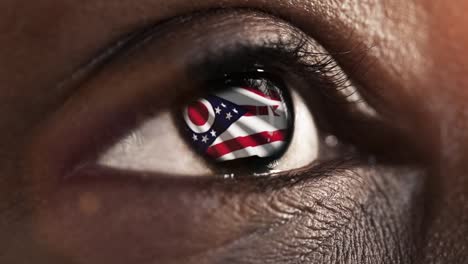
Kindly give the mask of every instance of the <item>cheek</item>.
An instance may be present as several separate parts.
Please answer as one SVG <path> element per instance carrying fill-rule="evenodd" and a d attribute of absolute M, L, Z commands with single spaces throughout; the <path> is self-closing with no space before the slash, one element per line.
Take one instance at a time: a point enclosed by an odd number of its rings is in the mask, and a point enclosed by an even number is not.
<path fill-rule="evenodd" d="M 249 237 L 225 247 L 215 259 L 221 262 L 235 259 L 239 263 L 407 263 L 411 263 L 416 252 L 415 243 L 419 238 L 412 235 L 420 228 L 421 218 L 421 173 L 409 170 L 380 169 L 376 170 L 361 169 L 357 171 L 348 172 L 315 182 L 311 180 L 300 184 L 275 196 L 274 205 L 270 207 L 277 222 Z"/>
<path fill-rule="evenodd" d="M 101 175 L 101 180 L 82 178 L 58 187 L 55 193 L 44 199 L 45 203 L 36 209 L 36 238 L 50 250 L 79 263 L 101 263 L 110 261 L 114 263 L 163 263 L 213 263 L 231 261 L 251 263 L 293 263 L 300 257 L 306 262 L 326 261 L 344 261 L 345 254 L 351 254 L 360 263 L 366 263 L 362 256 L 370 253 L 376 261 L 393 255 L 400 258 L 404 250 L 394 250 L 412 239 L 409 235 L 414 227 L 408 220 L 409 213 L 413 211 L 414 196 L 417 190 L 416 175 L 409 171 L 386 173 L 387 169 L 371 170 L 357 168 L 315 177 L 309 173 L 285 184 L 279 179 L 275 182 L 244 182 L 232 183 L 195 180 L 188 182 L 169 180 L 145 181 L 122 178 L 111 175 L 114 179 L 105 179 L 107 175 Z"/>

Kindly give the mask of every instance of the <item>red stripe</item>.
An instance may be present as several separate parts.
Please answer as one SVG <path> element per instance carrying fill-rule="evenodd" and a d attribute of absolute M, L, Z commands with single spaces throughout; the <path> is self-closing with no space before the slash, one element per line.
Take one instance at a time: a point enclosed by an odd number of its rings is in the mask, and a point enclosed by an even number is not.
<path fill-rule="evenodd" d="M 249 147 L 253 147 L 262 145 L 278 141 L 283 141 L 285 137 L 285 130 L 276 130 L 278 131 L 266 132 L 267 131 L 254 134 L 247 136 L 234 138 L 212 146 L 207 149 L 207 153 L 210 157 L 214 158 L 218 158 L 226 154 L 242 149 Z"/>
<path fill-rule="evenodd" d="M 264 115 L 268 115 L 268 111 L 267 106 L 263 106 L 247 105 L 241 105 L 241 107 L 245 110 L 246 110 L 245 116 L 251 116 Z"/>
<path fill-rule="evenodd" d="M 247 112 L 243 115 L 246 116 L 254 116 L 269 115 L 268 107 L 270 107 L 271 110 L 273 115 L 275 116 L 279 116 L 280 115 L 275 112 L 279 107 L 278 105 L 265 106 L 245 105 L 241 105 L 241 107 Z"/>
<path fill-rule="evenodd" d="M 281 101 L 281 100 L 278 94 L 273 90 L 269 90 L 270 95 L 269 93 L 268 95 L 259 90 L 255 88 L 249 87 L 241 87 L 241 88 L 251 92 L 268 99 L 277 101 Z"/>

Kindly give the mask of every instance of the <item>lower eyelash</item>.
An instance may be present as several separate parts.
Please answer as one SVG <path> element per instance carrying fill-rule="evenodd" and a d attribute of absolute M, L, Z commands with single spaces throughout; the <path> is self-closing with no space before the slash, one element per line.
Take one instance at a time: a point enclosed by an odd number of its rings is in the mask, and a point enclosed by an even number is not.
<path fill-rule="evenodd" d="M 280 190 L 284 188 L 289 188 L 293 186 L 297 186 L 306 181 L 317 180 L 332 176 L 341 175 L 348 173 L 355 174 L 354 168 L 361 164 L 359 160 L 351 157 L 343 157 L 343 158 L 321 163 L 322 164 L 316 164 L 306 167 L 276 174 L 270 174 L 269 177 L 263 177 L 260 175 L 257 177 L 228 177 L 223 179 L 219 184 L 224 184 L 228 188 L 238 188 L 238 186 L 243 186 L 241 192 L 250 192 L 245 188 L 252 188 L 253 191 L 258 192 Z M 240 183 L 246 183 L 241 185 Z"/>

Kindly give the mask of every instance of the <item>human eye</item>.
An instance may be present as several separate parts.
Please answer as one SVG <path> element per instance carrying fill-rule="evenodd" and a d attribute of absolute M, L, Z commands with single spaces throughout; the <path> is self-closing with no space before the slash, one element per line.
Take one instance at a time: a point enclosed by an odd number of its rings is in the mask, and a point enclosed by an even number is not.
<path fill-rule="evenodd" d="M 301 97 L 294 91 L 289 95 L 282 84 L 271 81 L 272 77 L 267 76 L 264 69 L 259 68 L 248 72 L 224 74 L 221 80 L 210 81 L 207 85 L 214 88 L 202 97 L 192 101 L 179 108 L 172 109 L 146 121 L 102 155 L 97 163 L 103 166 L 120 169 L 166 172 L 181 175 L 221 175 L 225 177 L 233 177 L 238 174 L 257 175 L 267 175 L 306 166 L 316 160 L 318 153 L 318 133 L 309 109 Z M 160 139 L 167 143 L 171 150 L 160 147 Z"/>
<path fill-rule="evenodd" d="M 108 83 L 106 92 L 116 92 L 116 98 L 101 103 L 85 120 L 91 121 L 93 130 L 86 130 L 91 136 L 91 141 L 76 140 L 79 155 L 72 158 L 73 173 L 91 171 L 117 170 L 148 175 L 161 173 L 178 176 L 249 176 L 287 174 L 301 169 L 317 167 L 327 162 L 348 159 L 360 155 L 362 150 L 378 149 L 376 142 L 366 142 L 367 146 L 357 146 L 353 137 L 360 128 L 352 121 L 359 120 L 367 125 L 378 123 L 378 114 L 364 100 L 357 89 L 330 53 L 307 35 L 283 21 L 257 14 L 244 22 L 253 27 L 246 31 L 246 26 L 232 25 L 226 32 L 217 27 L 208 28 L 206 34 L 194 36 L 200 29 L 181 31 L 179 38 L 197 44 L 171 50 L 171 46 L 178 41 L 177 30 L 169 34 L 169 28 L 179 28 L 190 25 L 192 21 L 202 20 L 198 25 L 210 20 L 209 16 L 178 19 L 167 22 L 162 28 L 147 30 L 132 37 L 140 43 L 125 53 L 118 63 L 135 58 L 140 62 L 125 62 L 126 69 L 121 73 L 101 73 Z M 154 46 L 172 51 L 167 54 L 158 54 L 158 58 L 146 59 L 139 52 L 143 50 L 148 53 L 154 52 Z M 210 17 L 225 16 L 227 23 L 234 16 L 219 11 Z M 89 89 L 89 98 L 100 98 L 93 89 Z M 165 61 L 167 68 L 160 68 L 158 60 Z M 156 38 L 168 39 L 159 43 Z M 223 37 L 224 41 L 212 42 Z M 117 82 L 118 77 L 126 78 Z"/>

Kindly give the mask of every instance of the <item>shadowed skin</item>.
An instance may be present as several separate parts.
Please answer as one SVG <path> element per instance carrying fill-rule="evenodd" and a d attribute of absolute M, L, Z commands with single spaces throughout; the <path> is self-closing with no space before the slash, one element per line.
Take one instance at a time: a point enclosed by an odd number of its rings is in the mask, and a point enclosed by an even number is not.
<path fill-rule="evenodd" d="M 460 0 L 448 1 L 426 0 L 368 0 L 363 1 L 265 0 L 144 0 L 138 1 L 2 0 L 0 7 L 0 263 L 336 263 L 468 263 L 468 99 L 468 37 L 466 33 L 468 2 Z M 301 171 L 292 181 L 272 180 L 247 180 L 228 182 L 205 179 L 178 179 L 154 174 L 148 180 L 118 172 L 107 172 L 101 177 L 77 177 L 65 182 L 59 180 L 61 166 L 75 157 L 76 146 L 82 146 L 82 138 L 95 138 L 87 143 L 92 147 L 102 135 L 97 135 L 115 108 L 122 107 L 123 98 L 146 98 L 149 94 L 147 87 L 153 87 L 150 98 L 156 109 L 167 108 L 171 97 L 185 93 L 184 88 L 165 89 L 177 81 L 189 83 L 179 66 L 188 61 L 200 46 L 192 44 L 202 40 L 220 46 L 234 37 L 253 38 L 276 27 L 275 18 L 280 18 L 304 32 L 330 52 L 348 51 L 365 46 L 365 56 L 341 56 L 337 59 L 344 70 L 361 88 L 369 104 L 382 113 L 387 127 L 400 131 L 407 143 L 379 142 L 387 155 L 402 149 L 414 154 L 403 163 L 391 162 L 340 164 L 335 170 Z M 153 38 L 149 44 L 126 58 L 105 60 L 106 51 L 115 51 L 116 44 L 131 33 L 174 17 L 215 8 L 252 8 L 235 14 L 219 14 L 206 18 L 168 26 L 168 31 Z M 377 137 L 378 130 L 369 130 L 360 138 Z"/>

